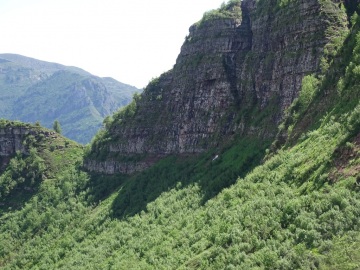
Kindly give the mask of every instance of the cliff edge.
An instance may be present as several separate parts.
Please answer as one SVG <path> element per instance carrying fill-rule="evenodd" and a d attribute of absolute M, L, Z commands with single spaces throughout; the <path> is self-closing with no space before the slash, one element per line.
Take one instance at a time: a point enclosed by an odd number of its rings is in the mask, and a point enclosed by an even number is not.
<path fill-rule="evenodd" d="M 255 136 L 262 139 L 271 139 L 275 136 L 284 111 L 298 95 L 304 76 L 319 72 L 326 59 L 331 41 L 339 33 L 347 28 L 347 16 L 339 1 L 302 0 L 298 1 L 265 1 L 245 0 L 243 1 L 230 1 L 219 9 L 205 13 L 202 20 L 191 26 L 173 69 L 163 74 L 149 83 L 142 95 L 136 97 L 128 107 L 115 113 L 112 120 L 106 123 L 106 127 L 95 139 L 84 165 L 90 171 L 106 173 L 131 173 L 148 167 L 161 157 L 172 154 L 186 155 L 200 153 L 220 145 L 236 136 Z"/>

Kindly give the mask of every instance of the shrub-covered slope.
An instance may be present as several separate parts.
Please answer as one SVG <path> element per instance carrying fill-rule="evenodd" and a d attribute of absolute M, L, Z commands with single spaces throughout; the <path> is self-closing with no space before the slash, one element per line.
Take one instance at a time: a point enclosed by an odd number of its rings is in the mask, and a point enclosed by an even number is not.
<path fill-rule="evenodd" d="M 253 170 L 237 180 L 235 184 L 217 194 L 217 183 L 236 178 L 236 169 L 240 174 L 243 161 L 238 157 L 243 155 L 245 147 L 232 146 L 225 150 L 214 160 L 214 152 L 199 159 L 167 158 L 150 169 L 132 177 L 124 176 L 103 177 L 98 175 L 89 176 L 71 167 L 64 168 L 53 177 L 42 181 L 36 191 L 20 210 L 4 209 L 1 218 L 1 235 L 0 264 L 5 269 L 105 269 L 291 269 L 357 269 L 358 265 L 360 199 L 358 183 L 360 160 L 359 122 L 360 106 L 358 102 L 355 106 L 341 111 L 324 113 L 319 128 L 305 132 L 302 138 L 290 148 L 284 148 Z M 359 99 L 355 86 L 348 94 Z"/>
<path fill-rule="evenodd" d="M 21 208 L 25 202 L 38 192 L 42 183 L 50 182 L 62 172 L 80 165 L 82 159 L 83 147 L 72 141 L 60 135 L 55 132 L 39 126 L 12 121 L 0 120 L 0 188 L 0 203 L 2 212 L 10 211 Z"/>
<path fill-rule="evenodd" d="M 110 78 L 100 78 L 76 67 L 69 67 L 58 64 L 41 61 L 35 59 L 13 54 L 0 54 L 0 117 L 34 123 L 39 120 L 42 125 L 51 128 L 56 118 L 61 124 L 64 135 L 81 143 L 88 143 L 100 127 L 104 118 L 131 101 L 133 94 L 140 90 Z"/>
<path fill-rule="evenodd" d="M 3 202 L 0 220 L 0 267 L 4 269 L 356 269 L 360 268 L 359 258 L 360 238 L 360 96 L 359 92 L 360 82 L 360 19 L 355 15 L 352 19 L 353 28 L 336 42 L 333 53 L 323 60 L 322 71 L 304 78 L 299 96 L 285 113 L 285 118 L 271 150 L 263 150 L 271 144 L 252 136 L 235 138 L 198 156 L 175 155 L 164 158 L 148 169 L 130 176 L 117 174 L 110 176 L 84 173 L 74 161 L 81 159 L 80 147 L 50 147 L 53 141 L 31 140 L 36 150 L 35 164 L 43 164 L 38 171 L 50 171 L 49 176 L 39 179 L 33 193 L 25 199 L 21 189 L 13 191 L 24 200 L 16 209 Z M 24 156 L 16 155 L 0 179 L 9 174 L 25 183 L 33 176 L 18 173 L 16 164 L 31 164 L 33 150 Z M 43 153 L 56 157 L 74 158 L 69 163 L 61 161 L 53 167 L 61 170 L 50 170 Z M 5 203 L 14 196 L 5 195 L 2 199 Z M 60 140 L 59 146 L 67 143 Z"/>

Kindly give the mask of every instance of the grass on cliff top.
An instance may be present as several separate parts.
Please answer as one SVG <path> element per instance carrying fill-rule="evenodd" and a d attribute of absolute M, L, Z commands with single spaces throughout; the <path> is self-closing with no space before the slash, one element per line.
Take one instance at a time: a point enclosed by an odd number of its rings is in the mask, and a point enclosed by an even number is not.
<path fill-rule="evenodd" d="M 0 121 L 0 128 L 11 129 L 20 128 L 30 130 L 29 134 L 23 136 L 22 141 L 27 153 L 15 153 L 6 169 L 0 177 L 0 212 L 7 211 L 20 208 L 37 192 L 42 182 L 51 181 L 69 168 L 80 165 L 82 161 L 83 147 L 75 142 L 68 139 L 55 132 L 42 127 L 24 123 L 4 120 Z"/>
<path fill-rule="evenodd" d="M 227 4 L 223 3 L 220 8 L 212 10 L 205 12 L 201 20 L 195 24 L 196 26 L 200 27 L 206 22 L 214 20 L 223 19 L 241 19 L 242 12 L 241 9 L 241 0 L 230 0 L 226 3 Z"/>

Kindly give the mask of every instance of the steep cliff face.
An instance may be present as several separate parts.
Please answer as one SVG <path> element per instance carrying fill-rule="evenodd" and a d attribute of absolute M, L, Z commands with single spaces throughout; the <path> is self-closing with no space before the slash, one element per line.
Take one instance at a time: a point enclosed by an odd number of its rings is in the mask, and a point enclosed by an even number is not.
<path fill-rule="evenodd" d="M 131 157 L 146 156 L 146 160 L 152 160 L 168 154 L 190 154 L 202 152 L 221 143 L 235 134 L 243 136 L 256 136 L 269 139 L 275 135 L 277 126 L 284 111 L 297 96 L 304 76 L 319 71 L 324 49 L 332 37 L 330 33 L 338 32 L 346 28 L 346 13 L 340 9 L 339 1 L 302 0 L 298 1 L 264 1 L 247 0 L 243 1 L 232 1 L 218 10 L 206 13 L 201 21 L 193 25 L 182 47 L 174 68 L 149 84 L 140 98 L 136 99 L 130 107 L 116 114 L 113 121 L 101 137 L 94 143 L 89 157 L 84 164 L 90 170 L 112 173 L 129 171 L 121 169 L 128 163 L 136 164 Z M 104 169 L 111 162 L 111 170 Z"/>
<path fill-rule="evenodd" d="M 42 127 L 16 121 L 11 121 L 0 119 L 0 173 L 6 168 L 10 161 L 17 153 L 24 154 L 24 156 L 31 155 L 31 149 L 36 147 L 39 152 L 44 152 L 49 151 L 53 153 L 62 151 L 66 148 L 82 148 L 78 144 L 66 138 L 51 130 Z M 46 164 L 52 167 L 59 165 L 52 159 L 48 160 L 49 156 L 44 155 L 43 158 Z M 27 171 L 32 171 L 29 167 Z M 67 160 L 66 164 L 70 164 Z"/>
<path fill-rule="evenodd" d="M 23 143 L 23 141 L 27 135 L 32 131 L 25 127 L 21 126 L 19 127 L 4 127 L 0 128 L 0 171 L 2 171 L 7 165 L 9 161 L 15 154 L 18 151 L 22 153 L 27 153 L 27 150 Z"/>

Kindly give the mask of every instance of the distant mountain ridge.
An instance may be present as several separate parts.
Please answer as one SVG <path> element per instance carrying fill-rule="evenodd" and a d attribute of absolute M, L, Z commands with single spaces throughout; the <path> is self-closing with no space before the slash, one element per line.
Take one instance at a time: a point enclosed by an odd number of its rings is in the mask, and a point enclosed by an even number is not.
<path fill-rule="evenodd" d="M 6 54 L 0 54 L 0 58 L 4 59 L 11 62 L 16 63 L 25 67 L 41 71 L 45 73 L 53 73 L 57 71 L 64 70 L 73 71 L 77 73 L 82 73 L 88 75 L 92 75 L 92 74 L 80 68 L 72 66 L 68 66 L 57 63 L 56 63 L 40 60 L 33 58 L 16 54 L 4 53 Z"/>
<path fill-rule="evenodd" d="M 55 119 L 59 120 L 64 135 L 81 143 L 88 143 L 100 127 L 104 118 L 131 101 L 133 93 L 141 91 L 135 87 L 125 84 L 108 77 L 102 78 L 95 76 L 80 68 L 43 61 L 32 58 L 14 54 L 0 54 L 0 118 L 33 122 L 40 121 L 42 125 L 50 128 Z"/>

